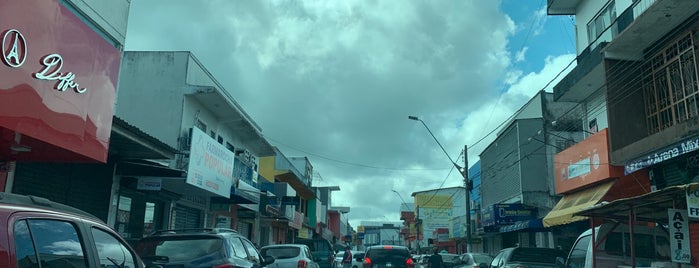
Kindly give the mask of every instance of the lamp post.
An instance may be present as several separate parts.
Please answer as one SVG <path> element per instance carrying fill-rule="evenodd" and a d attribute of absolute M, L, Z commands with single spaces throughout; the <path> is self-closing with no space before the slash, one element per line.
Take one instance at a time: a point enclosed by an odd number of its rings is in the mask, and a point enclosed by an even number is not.
<path fill-rule="evenodd" d="M 467 146 L 464 146 L 464 158 L 465 168 L 463 168 L 454 162 L 453 160 L 441 144 L 437 139 L 429 128 L 424 121 L 415 116 L 408 116 L 408 119 L 418 121 L 422 123 L 422 124 L 429 133 L 445 154 L 446 154 L 450 161 L 457 169 L 460 173 L 462 175 L 465 188 L 465 199 L 466 221 L 466 236 L 467 252 L 471 252 L 471 228 L 470 223 L 471 219 L 470 204 L 470 197 L 471 183 L 469 178 L 468 169 L 468 161 Z"/>

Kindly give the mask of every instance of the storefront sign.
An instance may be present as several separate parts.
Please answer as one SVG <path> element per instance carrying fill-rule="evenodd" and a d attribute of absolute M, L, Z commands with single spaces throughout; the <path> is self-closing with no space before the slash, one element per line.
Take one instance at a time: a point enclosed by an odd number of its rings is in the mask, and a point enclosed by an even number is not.
<path fill-rule="evenodd" d="M 691 259 L 689 225 L 687 211 L 678 209 L 668 209 L 669 230 L 670 234 L 671 261 L 679 263 L 690 263 Z"/>
<path fill-rule="evenodd" d="M 686 188 L 686 199 L 688 216 L 692 218 L 699 218 L 699 186 L 695 185 L 692 185 Z"/>
<path fill-rule="evenodd" d="M 138 178 L 137 186 L 137 190 L 156 191 L 160 191 L 162 186 L 162 179 L 160 178 Z"/>
<path fill-rule="evenodd" d="M 633 161 L 625 165 L 625 174 L 629 174 L 636 171 L 662 162 L 690 152 L 696 151 L 699 147 L 699 137 L 684 141 L 669 148 L 658 151 L 641 158 Z"/>
<path fill-rule="evenodd" d="M 289 226 L 295 229 L 300 230 L 301 230 L 303 222 L 304 214 L 296 211 L 294 213 L 293 221 L 291 221 L 289 222 Z"/>
<path fill-rule="evenodd" d="M 195 127 L 192 132 L 192 139 L 190 151 L 190 158 L 187 175 L 187 183 L 197 187 L 222 196 L 228 198 L 230 197 L 232 186 L 232 178 L 234 153 L 229 150 L 199 129 Z"/>
<path fill-rule="evenodd" d="M 623 168 L 619 166 L 613 166 L 609 164 L 609 155 L 608 130 L 605 128 L 582 141 L 560 152 L 554 156 L 555 178 L 555 188 L 557 194 L 569 193 L 612 177 L 619 177 L 623 176 Z"/>
<path fill-rule="evenodd" d="M 0 71 L 0 126 L 32 138 L 22 139 L 21 144 L 32 149 L 16 156 L 16 158 L 69 161 L 84 161 L 88 159 L 106 162 L 113 115 L 121 52 L 93 28 L 57 0 L 24 0 L 20 1 L 5 1 L 0 11 L 1 60 Z M 62 149 L 75 154 L 68 154 L 57 149 Z M 0 142 L 0 147 L 8 145 Z"/>
<path fill-rule="evenodd" d="M 215 227 L 218 228 L 231 228 L 232 224 L 232 221 L 230 217 L 223 216 L 221 215 L 217 215 L 216 220 Z"/>
<path fill-rule="evenodd" d="M 489 206 L 484 209 L 483 218 L 483 226 L 503 225 L 507 225 L 512 224 L 519 221 L 525 221 L 535 219 L 536 211 L 535 209 L 526 207 L 522 204 L 494 204 L 496 205 Z"/>

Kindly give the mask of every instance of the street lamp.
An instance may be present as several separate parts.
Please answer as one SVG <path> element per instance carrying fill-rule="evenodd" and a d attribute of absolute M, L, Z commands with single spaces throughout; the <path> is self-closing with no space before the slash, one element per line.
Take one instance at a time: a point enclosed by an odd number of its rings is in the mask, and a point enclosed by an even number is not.
<path fill-rule="evenodd" d="M 465 188 L 465 193 L 466 225 L 466 236 L 467 252 L 471 252 L 471 227 L 470 223 L 471 219 L 470 204 L 470 189 L 471 183 L 469 178 L 468 169 L 468 163 L 467 146 L 464 146 L 464 156 L 465 168 L 463 168 L 454 162 L 453 160 L 441 144 L 437 139 L 429 128 L 424 121 L 415 116 L 408 116 L 408 119 L 418 121 L 422 123 L 422 124 L 452 163 L 462 175 Z"/>

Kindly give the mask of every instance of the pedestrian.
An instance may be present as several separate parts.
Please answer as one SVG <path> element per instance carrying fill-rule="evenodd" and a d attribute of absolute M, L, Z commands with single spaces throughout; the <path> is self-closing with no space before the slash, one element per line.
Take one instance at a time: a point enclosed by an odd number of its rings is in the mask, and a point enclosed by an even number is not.
<path fill-rule="evenodd" d="M 430 256 L 428 260 L 428 268 L 442 268 L 444 267 L 443 263 L 443 259 L 441 255 L 438 253 L 438 249 L 436 248 L 435 248 L 433 253 L 434 254 Z"/>
<path fill-rule="evenodd" d="M 352 256 L 351 249 L 348 245 L 347 247 L 346 245 L 344 255 L 342 261 L 343 268 L 351 268 L 352 266 Z"/>

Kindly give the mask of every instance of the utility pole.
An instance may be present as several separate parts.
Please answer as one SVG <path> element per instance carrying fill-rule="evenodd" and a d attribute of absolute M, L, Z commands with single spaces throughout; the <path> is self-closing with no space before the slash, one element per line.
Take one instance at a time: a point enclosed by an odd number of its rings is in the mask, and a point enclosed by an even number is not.
<path fill-rule="evenodd" d="M 469 174 L 468 169 L 469 166 L 468 161 L 468 150 L 467 145 L 464 145 L 464 161 L 465 165 L 462 172 L 465 188 L 465 199 L 466 205 L 465 203 L 466 215 L 466 236 L 467 252 L 470 253 L 471 251 L 471 217 L 470 196 L 470 192 L 472 188 L 472 184 L 469 178 Z"/>
<path fill-rule="evenodd" d="M 417 205 L 416 208 L 417 213 L 416 220 L 416 242 L 417 254 L 421 254 L 420 250 L 420 246 L 421 232 L 421 223 L 419 211 L 419 205 Z"/>

